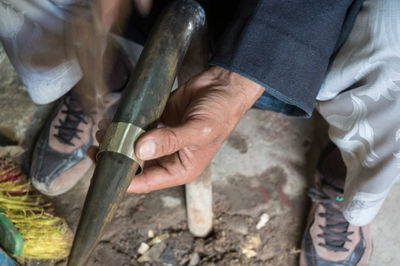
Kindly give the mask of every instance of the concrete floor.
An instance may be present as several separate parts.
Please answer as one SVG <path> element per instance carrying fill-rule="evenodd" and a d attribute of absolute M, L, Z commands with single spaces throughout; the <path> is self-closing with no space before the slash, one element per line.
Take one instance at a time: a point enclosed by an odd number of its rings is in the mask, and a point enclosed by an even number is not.
<path fill-rule="evenodd" d="M 140 196 L 135 195 L 127 196 L 102 241 L 94 253 L 89 265 L 138 265 L 137 243 L 147 241 L 145 236 L 150 228 L 158 234 L 168 232 L 167 248 L 156 261 L 166 264 L 181 265 L 195 254 L 200 253 L 200 265 L 296 265 L 302 231 L 309 204 L 304 191 L 311 185 L 314 172 L 314 168 L 320 149 L 326 138 L 325 127 L 317 116 L 307 120 L 292 119 L 278 114 L 251 109 L 240 123 L 214 159 L 211 166 L 214 189 L 214 221 L 215 229 L 213 235 L 207 239 L 194 239 L 188 236 L 185 215 L 184 194 L 180 188 L 171 189 Z M 51 106 L 34 106 L 29 99 L 0 46 L 0 152 L 11 151 L 21 158 L 22 165 L 27 164 L 31 147 L 37 133 L 46 116 L 51 110 Z M 370 265 L 400 265 L 400 227 L 398 223 L 400 216 L 397 207 L 400 200 L 400 183 L 393 187 L 391 193 L 372 225 L 374 246 Z M 89 172 L 83 181 L 67 195 L 53 199 L 73 229 L 76 227 L 82 203 L 90 178 Z M 262 230 L 256 230 L 255 226 L 261 214 L 267 214 L 271 219 Z M 256 257 L 246 256 L 245 248 L 253 239 L 259 239 L 259 245 L 251 247 L 256 253 Z M 186 250 L 183 255 L 177 255 L 179 245 L 181 250 Z"/>
<path fill-rule="evenodd" d="M 371 266 L 390 265 L 400 265 L 400 230 L 399 221 L 400 215 L 399 211 L 400 193 L 400 184 L 396 184 L 392 189 L 380 212 L 372 223 L 373 251 L 370 263 Z"/>

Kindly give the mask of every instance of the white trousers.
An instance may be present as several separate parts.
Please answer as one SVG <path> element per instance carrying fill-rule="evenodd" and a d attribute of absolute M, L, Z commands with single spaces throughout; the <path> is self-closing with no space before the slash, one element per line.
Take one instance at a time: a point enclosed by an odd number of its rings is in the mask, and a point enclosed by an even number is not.
<path fill-rule="evenodd" d="M 82 72 L 78 62 L 74 54 L 65 49 L 66 37 L 64 29 L 64 13 L 68 6 L 74 4 L 75 0 L 56 0 L 52 1 L 48 0 L 0 0 L 0 38 L 10 60 L 27 90 L 33 101 L 38 104 L 45 104 L 54 101 L 70 90 L 82 77 Z"/>
<path fill-rule="evenodd" d="M 339 148 L 347 168 L 347 174 L 344 193 L 344 215 L 351 224 L 358 225 L 368 224 L 377 214 L 392 185 L 399 180 L 400 172 L 400 47 L 400 0 L 366 0 L 357 18 L 352 32 L 332 63 L 323 85 L 317 97 L 318 101 L 317 107 L 319 111 L 329 124 L 329 135 L 331 139 Z"/>

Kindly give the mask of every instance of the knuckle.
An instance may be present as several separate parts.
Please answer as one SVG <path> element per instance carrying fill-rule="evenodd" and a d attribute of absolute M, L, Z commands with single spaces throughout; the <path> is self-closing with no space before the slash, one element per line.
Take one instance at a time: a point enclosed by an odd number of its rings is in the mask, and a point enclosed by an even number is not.
<path fill-rule="evenodd" d="M 215 130 L 213 127 L 209 126 L 203 126 L 199 132 L 200 136 L 203 138 L 208 138 L 212 136 Z"/>
<path fill-rule="evenodd" d="M 207 121 L 207 123 L 203 123 L 197 126 L 197 138 L 203 144 L 207 144 L 212 142 L 219 136 L 221 132 L 219 124 L 213 121 Z"/>
<path fill-rule="evenodd" d="M 110 120 L 106 119 L 102 119 L 99 123 L 98 125 L 99 129 L 106 130 L 109 126 L 111 122 Z"/>
<path fill-rule="evenodd" d="M 162 146 L 163 148 L 163 152 L 166 153 L 171 153 L 177 151 L 179 148 L 181 141 L 177 135 L 174 131 L 170 129 L 166 129 L 165 132 L 165 141 Z"/>
<path fill-rule="evenodd" d="M 103 138 L 103 133 L 101 131 L 97 131 L 95 135 L 98 142 L 102 142 Z"/>

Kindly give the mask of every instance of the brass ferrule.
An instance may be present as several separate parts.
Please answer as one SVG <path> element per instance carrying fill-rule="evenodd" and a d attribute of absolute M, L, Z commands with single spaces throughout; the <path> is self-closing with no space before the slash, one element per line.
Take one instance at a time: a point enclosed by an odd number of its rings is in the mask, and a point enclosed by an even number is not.
<path fill-rule="evenodd" d="M 141 173 L 143 166 L 143 161 L 136 157 L 134 150 L 134 146 L 136 141 L 145 131 L 141 128 L 129 123 L 119 122 L 112 122 L 108 129 L 107 128 L 106 135 L 104 140 L 100 146 L 99 151 L 96 156 L 97 158 L 101 152 L 108 151 L 122 154 L 130 158 L 139 164 Z"/>

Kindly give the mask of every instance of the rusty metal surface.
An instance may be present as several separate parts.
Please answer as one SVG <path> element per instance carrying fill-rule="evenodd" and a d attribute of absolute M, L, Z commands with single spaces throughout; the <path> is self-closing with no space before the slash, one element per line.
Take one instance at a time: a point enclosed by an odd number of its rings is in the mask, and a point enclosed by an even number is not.
<path fill-rule="evenodd" d="M 112 122 L 119 122 L 130 123 L 147 131 L 155 127 L 165 107 L 173 83 L 186 52 L 192 40 L 197 42 L 204 41 L 204 28 L 206 24 L 204 11 L 198 3 L 192 0 L 178 0 L 165 10 L 146 43 L 135 70 L 122 96 L 122 100 Z M 138 164 L 130 158 L 122 154 L 108 151 L 104 151 L 99 155 L 96 167 L 85 202 L 69 259 L 68 265 L 84 265 L 87 259 L 99 241 L 105 228 L 112 218 L 138 168 Z M 188 54 L 195 54 L 195 51 Z"/>

